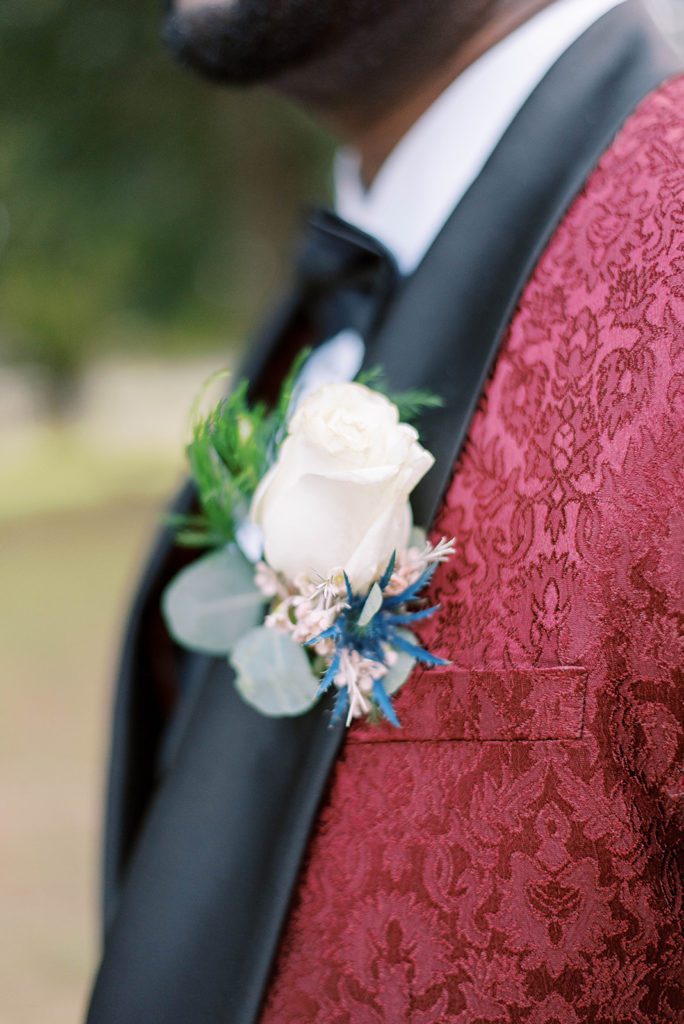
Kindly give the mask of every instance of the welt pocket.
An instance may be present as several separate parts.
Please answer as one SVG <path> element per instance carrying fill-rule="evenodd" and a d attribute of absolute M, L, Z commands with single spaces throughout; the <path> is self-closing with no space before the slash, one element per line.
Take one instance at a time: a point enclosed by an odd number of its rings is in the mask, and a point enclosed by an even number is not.
<path fill-rule="evenodd" d="M 532 741 L 581 739 L 583 731 L 587 673 L 585 668 L 574 666 L 497 670 L 481 669 L 441 668 L 420 672 L 408 682 L 405 691 L 397 695 L 396 704 L 402 727 L 398 730 L 386 724 L 361 726 L 350 730 L 347 742 L 360 743 L 396 741 Z"/>

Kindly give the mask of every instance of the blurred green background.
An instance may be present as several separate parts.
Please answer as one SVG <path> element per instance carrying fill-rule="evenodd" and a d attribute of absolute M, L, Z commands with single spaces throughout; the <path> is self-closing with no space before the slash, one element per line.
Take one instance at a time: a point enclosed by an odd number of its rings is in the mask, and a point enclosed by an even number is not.
<path fill-rule="evenodd" d="M 4 967 L 0 1012 L 2 1024 L 72 1024 L 80 1019 L 98 948 L 99 827 L 111 686 L 120 631 L 140 560 L 168 495 L 181 475 L 186 414 L 197 387 L 213 369 L 233 364 L 244 340 L 282 283 L 288 247 L 302 201 L 327 199 L 330 145 L 300 114 L 261 95 L 214 90 L 171 64 L 158 39 L 159 4 L 127 0 L 1 0 L 0 9 L 0 544 L 3 559 L 0 592 L 0 765 L 2 850 L 0 958 Z"/>
<path fill-rule="evenodd" d="M 2 0 L 0 78 L 2 113 L 0 239 L 3 257 L 0 305 L 4 357 L 41 366 L 58 405 L 87 359 L 113 351 L 179 353 L 225 349 L 226 339 L 238 338 L 278 279 L 283 240 L 290 235 L 294 210 L 301 195 L 324 191 L 326 147 L 298 114 L 251 94 L 213 90 L 184 74 L 167 59 L 158 41 L 158 5 L 122 0 Z"/>

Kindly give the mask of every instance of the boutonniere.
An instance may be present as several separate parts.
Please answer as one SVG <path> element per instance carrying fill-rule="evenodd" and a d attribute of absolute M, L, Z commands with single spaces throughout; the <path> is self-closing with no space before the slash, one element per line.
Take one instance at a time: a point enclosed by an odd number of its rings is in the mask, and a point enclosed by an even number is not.
<path fill-rule="evenodd" d="M 177 575 L 163 594 L 163 611 L 170 634 L 184 647 L 229 658 L 240 695 L 260 712 L 273 717 L 305 713 L 324 693 L 334 691 L 333 721 L 383 717 L 399 726 L 391 700 L 418 662 L 431 666 L 448 664 L 420 644 L 412 629 L 436 611 L 423 597 L 437 566 L 454 554 L 454 541 L 444 539 L 433 545 L 412 524 L 410 494 L 435 461 L 407 419 L 438 400 L 420 391 L 391 397 L 379 390 L 380 376 L 376 370 L 352 383 L 324 385 L 298 401 L 296 383 L 301 359 L 286 382 L 275 411 L 248 402 L 246 381 L 204 416 L 196 414 L 187 452 L 201 511 L 176 521 L 178 542 L 211 550 Z"/>

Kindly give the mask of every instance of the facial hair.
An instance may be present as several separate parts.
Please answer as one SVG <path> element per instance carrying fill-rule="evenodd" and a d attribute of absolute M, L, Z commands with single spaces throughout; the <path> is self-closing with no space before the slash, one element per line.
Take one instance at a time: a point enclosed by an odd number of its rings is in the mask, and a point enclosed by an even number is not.
<path fill-rule="evenodd" d="M 329 52 L 343 47 L 352 36 L 364 36 L 376 26 L 391 17 L 396 9 L 406 6 L 408 0 L 384 0 L 380 3 L 369 0 L 226 0 L 208 0 L 207 4 L 182 10 L 170 2 L 163 30 L 164 39 L 178 58 L 207 77 L 230 84 L 246 84 L 272 81 L 289 70 L 326 57 Z"/>
<path fill-rule="evenodd" d="M 504 0 L 212 0 L 183 11 L 170 0 L 162 34 L 168 46 L 180 61 L 211 80 L 230 85 L 268 84 L 315 110 L 330 111 L 344 107 L 382 108 L 431 67 L 449 54 Z"/>

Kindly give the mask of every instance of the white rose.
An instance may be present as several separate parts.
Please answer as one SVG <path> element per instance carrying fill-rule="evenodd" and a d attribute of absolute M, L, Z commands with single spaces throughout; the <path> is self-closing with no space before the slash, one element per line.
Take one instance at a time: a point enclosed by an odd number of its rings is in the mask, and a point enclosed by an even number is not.
<path fill-rule="evenodd" d="M 382 573 L 393 551 L 407 547 L 412 523 L 409 495 L 434 462 L 432 455 L 420 446 L 415 428 L 399 422 L 398 408 L 385 397 L 358 383 L 324 385 L 303 401 L 294 416 L 276 462 L 259 485 L 252 504 L 251 518 L 263 531 L 265 558 L 272 567 L 290 579 L 304 572 L 311 578 L 329 576 L 335 569 L 345 568 L 354 589 L 360 592 Z"/>

